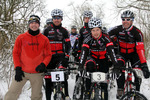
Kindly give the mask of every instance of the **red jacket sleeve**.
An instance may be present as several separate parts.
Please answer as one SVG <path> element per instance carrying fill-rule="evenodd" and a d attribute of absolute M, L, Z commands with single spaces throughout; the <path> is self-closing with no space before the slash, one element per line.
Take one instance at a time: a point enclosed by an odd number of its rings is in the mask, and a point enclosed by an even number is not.
<path fill-rule="evenodd" d="M 21 36 L 18 36 L 15 42 L 13 50 L 13 59 L 15 69 L 17 66 L 22 67 L 21 64 L 20 56 L 21 54 L 21 46 L 22 42 L 21 44 L 22 40 L 21 42 Z"/>

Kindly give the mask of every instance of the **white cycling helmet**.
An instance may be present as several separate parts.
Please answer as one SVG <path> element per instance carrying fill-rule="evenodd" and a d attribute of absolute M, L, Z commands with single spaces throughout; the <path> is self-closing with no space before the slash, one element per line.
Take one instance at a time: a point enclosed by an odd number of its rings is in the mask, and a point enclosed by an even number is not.
<path fill-rule="evenodd" d="M 98 18 L 94 18 L 96 17 L 92 18 L 91 18 L 88 24 L 89 28 L 92 28 L 90 29 L 97 27 L 101 28 L 102 27 L 102 23 L 100 19 Z"/>
<path fill-rule="evenodd" d="M 121 15 L 121 18 L 130 18 L 134 19 L 134 13 L 132 11 L 128 10 L 124 11 Z"/>
<path fill-rule="evenodd" d="M 55 16 L 59 16 L 63 17 L 63 11 L 59 9 L 55 9 L 51 11 L 51 15 L 52 17 Z"/>
<path fill-rule="evenodd" d="M 90 19 L 93 15 L 94 14 L 90 11 L 84 11 L 83 16 L 84 17 L 90 17 Z"/>

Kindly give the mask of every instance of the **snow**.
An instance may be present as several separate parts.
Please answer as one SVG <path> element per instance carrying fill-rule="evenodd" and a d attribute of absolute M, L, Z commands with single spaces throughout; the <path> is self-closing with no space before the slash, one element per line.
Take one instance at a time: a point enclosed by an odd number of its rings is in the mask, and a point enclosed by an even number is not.
<path fill-rule="evenodd" d="M 150 92 L 150 78 L 148 79 L 142 79 L 142 81 L 140 93 L 141 93 L 147 97 L 148 99 L 149 100 L 150 100 L 150 94 L 149 96 Z M 30 100 L 31 94 L 30 82 L 28 81 L 23 88 L 22 92 L 18 100 Z M 73 75 L 74 77 L 70 77 L 72 76 L 70 75 L 68 80 L 69 92 L 70 97 L 72 98 L 72 96 L 74 88 L 75 82 L 75 75 Z M 0 80 L 0 100 L 1 100 L 1 96 L 3 98 L 5 94 L 8 90 L 8 88 L 7 83 L 2 80 Z M 109 93 L 109 100 L 118 100 L 114 97 L 116 97 L 116 93 L 117 89 L 116 82 L 115 83 L 115 87 L 110 90 Z M 43 94 L 43 99 L 41 100 L 46 100 L 45 96 L 45 92 L 44 87 L 42 90 Z M 150 60 L 148 60 L 148 64 L 150 67 Z"/>
<path fill-rule="evenodd" d="M 22 91 L 22 93 L 19 98 L 18 100 L 30 100 L 31 95 L 31 91 L 30 84 L 31 83 L 27 82 L 24 87 Z M 150 92 L 150 79 L 143 79 L 141 87 L 141 91 L 140 92 L 146 96 L 150 100 L 150 94 L 149 96 Z M 69 77 L 68 81 L 69 89 L 69 94 L 72 99 L 73 90 L 74 90 L 75 81 L 75 77 L 73 78 Z M 1 81 L 0 80 L 1 85 L 0 86 L 0 97 L 2 94 L 2 98 L 4 96 L 7 91 L 7 87 L 8 88 L 5 82 Z M 114 97 L 116 96 L 116 92 L 117 90 L 115 86 L 114 88 L 112 88 L 109 92 L 109 100 L 118 100 Z M 43 99 L 41 100 L 46 100 L 45 97 L 45 91 L 46 90 L 42 89 L 43 95 Z M 115 85 L 116 87 L 116 83 L 115 81 Z M 0 99 L 1 100 L 1 97 Z"/>

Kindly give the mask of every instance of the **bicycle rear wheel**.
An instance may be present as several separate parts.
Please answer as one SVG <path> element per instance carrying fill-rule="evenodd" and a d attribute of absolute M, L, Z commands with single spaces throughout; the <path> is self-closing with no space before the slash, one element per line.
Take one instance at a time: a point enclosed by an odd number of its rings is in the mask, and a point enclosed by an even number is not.
<path fill-rule="evenodd" d="M 120 100 L 148 100 L 144 95 L 138 92 L 130 92 L 126 93 L 126 94 L 122 96 Z"/>
<path fill-rule="evenodd" d="M 91 92 L 90 95 L 91 93 L 90 100 L 104 100 L 102 97 L 102 93 L 101 89 L 96 87 L 97 88 L 94 87 Z"/>

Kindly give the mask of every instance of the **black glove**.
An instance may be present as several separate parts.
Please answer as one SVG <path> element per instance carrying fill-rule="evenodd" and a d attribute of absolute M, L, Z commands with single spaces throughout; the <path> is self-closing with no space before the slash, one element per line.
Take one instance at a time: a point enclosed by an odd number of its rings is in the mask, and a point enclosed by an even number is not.
<path fill-rule="evenodd" d="M 70 57 L 66 56 L 65 57 L 62 61 L 62 65 L 63 67 L 67 67 L 68 65 L 69 58 Z"/>
<path fill-rule="evenodd" d="M 46 68 L 46 67 L 44 63 L 41 63 L 41 64 L 37 66 L 35 70 L 40 73 L 45 72 Z"/>
<path fill-rule="evenodd" d="M 144 64 L 141 64 L 141 68 L 143 72 L 145 78 L 149 78 L 150 77 L 150 73 L 148 67 L 146 63 L 142 63 Z"/>
<path fill-rule="evenodd" d="M 22 81 L 22 79 L 24 76 L 24 72 L 23 72 L 21 67 L 16 67 L 15 72 L 16 72 L 15 76 L 15 80 L 18 82 Z"/>
<path fill-rule="evenodd" d="M 117 75 L 119 75 L 121 71 L 119 68 L 119 65 L 117 63 L 115 66 L 114 64 L 113 72 Z"/>

